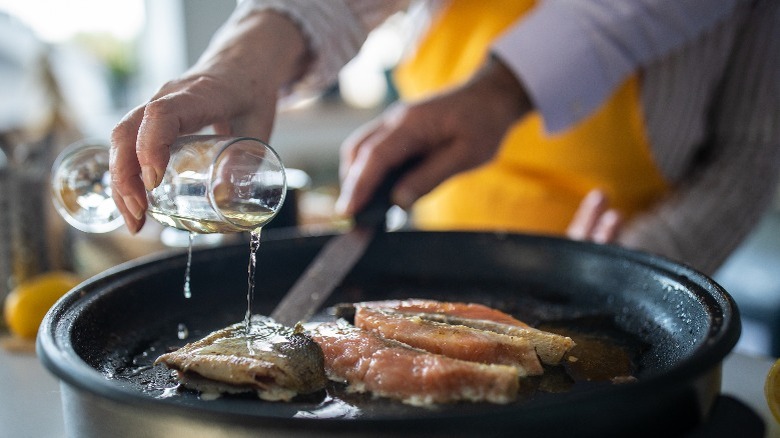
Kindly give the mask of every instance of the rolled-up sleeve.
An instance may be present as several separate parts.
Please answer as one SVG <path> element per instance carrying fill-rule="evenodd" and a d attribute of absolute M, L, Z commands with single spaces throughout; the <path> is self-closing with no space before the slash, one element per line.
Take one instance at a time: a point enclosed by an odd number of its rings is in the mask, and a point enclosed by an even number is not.
<path fill-rule="evenodd" d="M 540 2 L 538 6 L 499 38 L 493 46 L 493 52 L 505 62 L 525 86 L 529 95 L 544 119 L 545 127 L 549 133 L 564 130 L 592 112 L 634 71 L 680 47 L 726 17 L 734 8 L 736 0 L 548 0 Z"/>

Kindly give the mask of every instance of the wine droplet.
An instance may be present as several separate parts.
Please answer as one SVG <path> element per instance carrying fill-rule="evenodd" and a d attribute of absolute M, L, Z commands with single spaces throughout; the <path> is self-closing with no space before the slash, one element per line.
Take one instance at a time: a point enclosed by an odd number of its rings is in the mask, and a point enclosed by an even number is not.
<path fill-rule="evenodd" d="M 187 263 L 186 262 L 185 276 L 183 289 L 184 297 L 187 299 L 191 298 L 191 281 L 190 283 L 192 257 L 194 237 L 196 233 L 192 232 L 189 232 L 188 237 L 189 237 Z"/>
<path fill-rule="evenodd" d="M 178 323 L 177 335 L 178 339 L 183 340 L 189 337 L 189 333 L 188 329 L 186 325 L 182 323 Z"/>

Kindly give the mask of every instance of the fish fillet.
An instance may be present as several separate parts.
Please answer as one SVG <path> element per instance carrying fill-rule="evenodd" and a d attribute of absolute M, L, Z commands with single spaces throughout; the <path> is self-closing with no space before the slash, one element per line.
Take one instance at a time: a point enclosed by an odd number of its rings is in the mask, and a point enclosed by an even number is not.
<path fill-rule="evenodd" d="M 356 308 L 361 307 L 389 309 L 418 316 L 425 320 L 460 325 L 526 339 L 530 341 L 543 364 L 558 365 L 565 355 L 576 343 L 569 337 L 533 328 L 521 321 L 505 313 L 480 304 L 472 303 L 445 302 L 423 299 L 409 299 L 407 300 L 392 300 L 363 302 L 355 304 Z"/>
<path fill-rule="evenodd" d="M 544 371 L 532 344 L 526 339 L 460 325 L 456 325 L 426 320 L 417 316 L 410 316 L 381 309 L 373 309 L 365 307 L 356 307 L 355 326 L 366 330 L 370 330 L 387 339 L 393 339 L 426 351 L 458 359 L 483 363 L 510 365 L 517 367 L 520 376 L 541 375 Z"/>
<path fill-rule="evenodd" d="M 512 325 L 524 327 L 530 326 L 506 313 L 500 311 L 491 307 L 476 303 L 452 302 L 446 302 L 428 299 L 423 299 L 411 298 L 403 300 L 389 300 L 373 301 L 356 303 L 355 306 L 386 308 L 404 312 L 429 313 L 439 313 L 454 316 L 458 316 L 472 319 L 487 320 Z"/>
<path fill-rule="evenodd" d="M 250 334 L 246 337 L 246 325 L 242 322 L 211 333 L 202 339 L 188 344 L 175 351 L 161 355 L 155 362 L 163 364 L 176 371 L 176 376 L 184 386 L 201 391 L 233 393 L 255 391 L 260 399 L 274 401 L 289 401 L 298 394 L 312 393 L 323 389 L 328 381 L 324 371 L 324 360 L 321 348 L 298 326 L 294 329 L 276 323 L 269 318 L 255 315 L 252 319 Z"/>
<path fill-rule="evenodd" d="M 409 404 L 421 406 L 462 401 L 480 402 L 485 401 L 502 404 L 515 400 L 519 387 L 519 377 L 517 367 L 492 364 L 483 364 L 455 359 L 422 351 L 396 341 L 385 339 L 372 332 L 354 327 L 342 319 L 336 322 L 320 324 L 311 330 L 312 337 L 321 347 L 324 353 L 326 370 L 330 378 L 347 382 L 351 391 L 370 392 L 375 395 L 397 399 Z"/>

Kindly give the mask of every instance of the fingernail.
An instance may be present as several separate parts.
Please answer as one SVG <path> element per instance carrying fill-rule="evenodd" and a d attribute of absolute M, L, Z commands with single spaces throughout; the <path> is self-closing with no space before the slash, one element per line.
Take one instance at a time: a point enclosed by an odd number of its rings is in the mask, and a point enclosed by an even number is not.
<path fill-rule="evenodd" d="M 134 197 L 128 196 L 123 196 L 122 198 L 125 205 L 128 210 L 133 216 L 137 220 L 142 220 L 144 212 L 142 208 L 140 203 L 138 203 Z"/>
<path fill-rule="evenodd" d="M 151 191 L 157 184 L 157 174 L 154 168 L 150 166 L 143 166 L 141 170 L 141 177 L 144 183 L 145 189 Z"/>
<path fill-rule="evenodd" d="M 594 189 L 587 193 L 582 203 L 593 206 L 600 204 L 605 199 L 604 195 L 602 191 L 597 189 Z"/>
<path fill-rule="evenodd" d="M 336 202 L 334 206 L 335 212 L 339 215 L 344 216 L 348 215 L 348 208 L 351 200 L 354 187 L 354 178 L 350 178 L 349 175 L 342 183 L 339 195 Z"/>
<path fill-rule="evenodd" d="M 335 211 L 338 215 L 343 216 L 347 214 L 348 199 L 346 198 L 349 198 L 342 193 L 338 198 L 334 206 Z"/>
<path fill-rule="evenodd" d="M 125 224 L 128 231 L 131 235 L 136 235 L 138 232 L 140 228 L 136 225 L 134 224 L 132 225 L 127 223 Z"/>

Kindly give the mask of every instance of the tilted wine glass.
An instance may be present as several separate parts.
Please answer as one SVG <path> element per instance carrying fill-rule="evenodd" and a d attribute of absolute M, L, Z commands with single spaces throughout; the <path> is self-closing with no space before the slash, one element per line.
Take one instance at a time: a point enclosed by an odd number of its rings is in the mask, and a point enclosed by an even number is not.
<path fill-rule="evenodd" d="M 198 233 L 225 233 L 257 230 L 270 221 L 280 210 L 286 194 L 286 173 L 279 156 L 270 146 L 255 138 L 205 135 L 191 135 L 178 138 L 170 148 L 170 159 L 160 184 L 147 193 L 148 214 L 164 225 Z M 84 232 L 99 233 L 115 230 L 123 224 L 123 219 L 111 196 L 109 165 L 109 147 L 104 143 L 86 140 L 72 145 L 63 151 L 54 163 L 51 182 L 54 203 L 57 210 L 70 225 Z"/>

